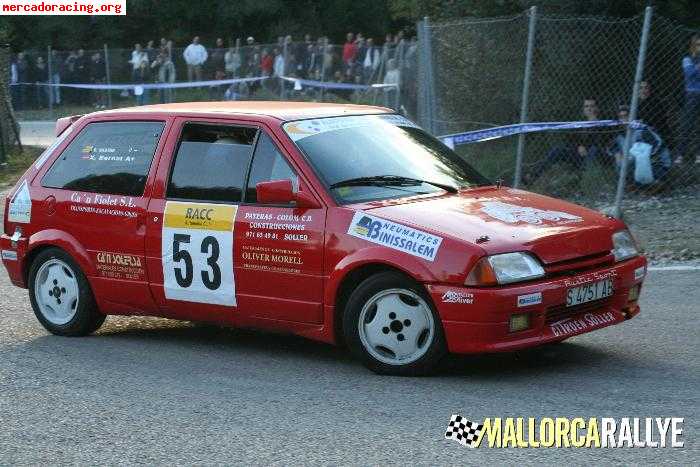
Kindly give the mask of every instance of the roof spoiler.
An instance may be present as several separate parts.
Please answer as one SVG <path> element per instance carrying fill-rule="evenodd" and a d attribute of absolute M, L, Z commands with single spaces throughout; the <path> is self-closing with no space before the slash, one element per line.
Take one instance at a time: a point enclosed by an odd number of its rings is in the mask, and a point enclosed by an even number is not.
<path fill-rule="evenodd" d="M 56 122 L 55 133 L 56 137 L 60 136 L 60 135 L 76 121 L 84 115 L 74 115 L 72 116 L 59 118 Z"/>

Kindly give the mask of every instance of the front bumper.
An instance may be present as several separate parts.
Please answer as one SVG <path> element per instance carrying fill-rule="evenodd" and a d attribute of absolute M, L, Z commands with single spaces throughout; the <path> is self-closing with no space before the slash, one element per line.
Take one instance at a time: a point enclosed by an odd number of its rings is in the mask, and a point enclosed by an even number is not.
<path fill-rule="evenodd" d="M 636 286 L 640 288 L 645 276 L 647 260 L 640 256 L 611 266 L 597 269 L 579 274 L 559 277 L 518 285 L 484 288 L 471 288 L 429 284 L 427 288 L 432 297 L 442 321 L 449 351 L 453 353 L 473 353 L 515 350 L 558 341 L 625 321 L 639 313 L 639 307 L 636 300 L 629 300 L 630 289 Z M 613 281 L 613 295 L 607 298 L 567 308 L 566 303 L 566 289 L 611 277 Z M 528 314 L 529 328 L 515 333 L 510 331 L 511 314 Z"/>

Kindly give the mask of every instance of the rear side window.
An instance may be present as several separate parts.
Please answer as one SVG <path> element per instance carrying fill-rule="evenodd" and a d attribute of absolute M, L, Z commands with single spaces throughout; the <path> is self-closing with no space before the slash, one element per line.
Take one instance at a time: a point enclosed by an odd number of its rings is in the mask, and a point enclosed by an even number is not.
<path fill-rule="evenodd" d="M 245 180 L 252 155 L 252 150 L 257 130 L 252 128 L 223 125 L 197 124 L 186 124 L 183 131 L 166 193 L 169 198 L 205 201 L 212 201 L 236 203 L 241 201 Z"/>
<path fill-rule="evenodd" d="M 118 195 L 141 196 L 144 190 L 146 179 L 164 126 L 164 122 L 103 122 L 88 124 L 68 146 L 45 175 L 42 182 L 44 187 Z"/>

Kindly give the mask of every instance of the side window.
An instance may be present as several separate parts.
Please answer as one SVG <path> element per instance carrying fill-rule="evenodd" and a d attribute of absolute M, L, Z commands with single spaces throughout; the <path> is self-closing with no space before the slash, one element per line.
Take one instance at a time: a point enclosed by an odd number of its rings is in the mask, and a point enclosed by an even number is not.
<path fill-rule="evenodd" d="M 149 170 L 164 126 L 164 122 L 103 122 L 88 124 L 81 132 L 67 147 L 47 172 L 42 181 L 44 187 L 109 194 L 135 196 L 142 196 Z"/>
<path fill-rule="evenodd" d="M 287 179 L 291 180 L 295 191 L 298 191 L 298 177 L 267 134 L 261 133 L 256 148 L 248 184 L 246 202 L 257 203 L 256 184 L 260 182 L 276 180 L 283 180 Z"/>
<path fill-rule="evenodd" d="M 203 201 L 240 202 L 246 175 L 252 154 L 252 150 L 257 130 L 252 128 L 192 123 L 185 125 L 172 169 L 166 197 L 173 198 Z"/>

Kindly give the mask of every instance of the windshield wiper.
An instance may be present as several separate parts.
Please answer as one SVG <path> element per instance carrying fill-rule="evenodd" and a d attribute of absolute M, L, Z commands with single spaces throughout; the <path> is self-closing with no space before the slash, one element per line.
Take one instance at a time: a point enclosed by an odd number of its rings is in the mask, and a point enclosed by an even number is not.
<path fill-rule="evenodd" d="M 331 189 L 347 186 L 414 186 L 418 184 L 427 184 L 435 186 L 444 190 L 450 193 L 457 193 L 458 189 L 459 188 L 449 185 L 430 181 L 395 175 L 381 175 L 377 176 L 359 177 L 341 181 L 330 185 Z"/>

